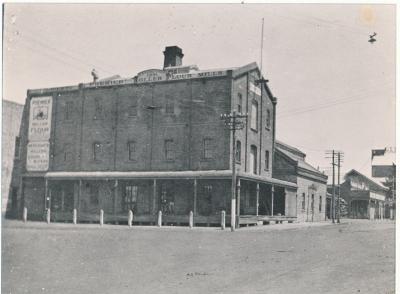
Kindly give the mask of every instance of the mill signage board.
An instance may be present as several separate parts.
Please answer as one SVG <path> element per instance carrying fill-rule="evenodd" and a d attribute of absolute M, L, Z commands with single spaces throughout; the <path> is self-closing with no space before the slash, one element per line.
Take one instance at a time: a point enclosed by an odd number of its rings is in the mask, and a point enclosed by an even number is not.
<path fill-rule="evenodd" d="M 29 125 L 28 138 L 30 142 L 37 141 L 44 141 L 49 140 L 50 136 L 51 124 L 52 102 L 52 96 L 47 96 L 45 97 L 35 97 L 31 99 L 30 104 Z"/>
<path fill-rule="evenodd" d="M 27 150 L 27 162 L 26 169 L 29 171 L 47 171 L 49 167 L 49 144 L 48 140 L 43 142 L 32 142 L 28 143 Z"/>

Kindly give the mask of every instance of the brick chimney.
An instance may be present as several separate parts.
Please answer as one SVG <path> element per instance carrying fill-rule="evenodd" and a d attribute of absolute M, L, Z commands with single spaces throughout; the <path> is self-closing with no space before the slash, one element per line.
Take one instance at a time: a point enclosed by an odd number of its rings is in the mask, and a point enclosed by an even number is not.
<path fill-rule="evenodd" d="M 182 49 L 177 46 L 168 46 L 169 47 L 166 47 L 164 53 L 164 68 L 169 67 L 177 66 L 181 66 L 182 64 L 182 59 L 184 55 L 182 52 Z"/>

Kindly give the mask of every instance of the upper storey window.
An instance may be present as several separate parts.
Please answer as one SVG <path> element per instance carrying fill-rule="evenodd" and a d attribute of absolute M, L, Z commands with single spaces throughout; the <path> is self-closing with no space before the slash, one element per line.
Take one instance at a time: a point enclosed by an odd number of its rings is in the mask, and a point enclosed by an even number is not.
<path fill-rule="evenodd" d="M 258 103 L 257 101 L 253 101 L 251 107 L 251 115 L 250 120 L 251 118 L 250 125 L 251 129 L 255 131 L 259 130 L 258 129 Z"/>
<path fill-rule="evenodd" d="M 212 145 L 212 139 L 208 138 L 205 138 L 203 141 L 203 155 L 204 159 L 209 159 L 213 158 Z"/>
<path fill-rule="evenodd" d="M 93 143 L 93 160 L 97 161 L 100 160 L 101 160 L 103 149 L 103 144 L 99 143 L 100 142 L 97 142 Z"/>
<path fill-rule="evenodd" d="M 269 109 L 267 109 L 266 118 L 266 128 L 269 129 L 271 128 L 271 113 Z"/>
<path fill-rule="evenodd" d="M 65 121 L 66 120 L 70 120 L 72 119 L 73 111 L 73 102 L 71 101 L 67 101 L 65 105 L 64 114 Z"/>
<path fill-rule="evenodd" d="M 243 101 L 242 94 L 240 93 L 238 93 L 238 98 L 237 111 L 238 113 L 242 113 L 242 105 Z"/>
<path fill-rule="evenodd" d="M 94 99 L 94 114 L 95 112 L 93 119 L 101 119 L 103 114 L 103 108 L 102 99 L 98 97 Z"/>
<path fill-rule="evenodd" d="M 175 109 L 174 100 L 169 98 L 166 100 L 165 113 L 168 114 L 174 114 L 174 107 Z"/>
<path fill-rule="evenodd" d="M 134 100 L 130 106 L 129 105 L 128 113 L 129 117 L 136 117 L 138 113 L 138 105 L 136 99 L 135 102 Z"/>
<path fill-rule="evenodd" d="M 168 139 L 164 141 L 164 145 L 165 159 L 168 160 L 174 160 L 174 141 L 172 139 Z"/>

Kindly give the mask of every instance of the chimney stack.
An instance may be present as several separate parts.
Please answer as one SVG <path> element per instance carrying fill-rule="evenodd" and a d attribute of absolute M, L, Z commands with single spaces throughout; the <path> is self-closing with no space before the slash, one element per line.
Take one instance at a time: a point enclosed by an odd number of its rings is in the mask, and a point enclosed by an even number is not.
<path fill-rule="evenodd" d="M 165 48 L 164 55 L 164 68 L 176 66 L 181 66 L 182 64 L 182 59 L 184 55 L 182 52 L 182 49 L 177 46 L 169 46 Z"/>

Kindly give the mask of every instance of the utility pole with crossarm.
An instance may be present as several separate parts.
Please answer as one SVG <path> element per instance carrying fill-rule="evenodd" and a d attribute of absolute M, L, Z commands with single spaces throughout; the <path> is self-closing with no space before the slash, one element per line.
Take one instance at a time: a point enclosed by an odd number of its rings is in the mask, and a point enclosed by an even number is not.
<path fill-rule="evenodd" d="M 245 124 L 243 121 L 245 118 L 247 123 L 247 114 L 238 113 L 235 111 L 227 114 L 221 114 L 221 120 L 224 120 L 226 128 L 232 131 L 232 177 L 231 200 L 231 232 L 235 231 L 236 225 L 236 170 L 235 166 L 236 162 L 236 130 L 240 130 L 244 128 Z"/>

